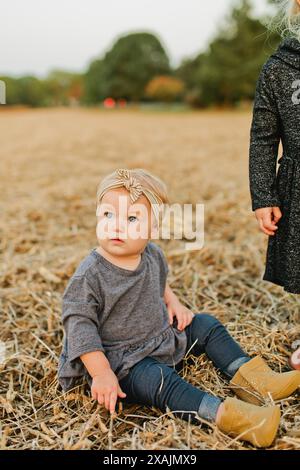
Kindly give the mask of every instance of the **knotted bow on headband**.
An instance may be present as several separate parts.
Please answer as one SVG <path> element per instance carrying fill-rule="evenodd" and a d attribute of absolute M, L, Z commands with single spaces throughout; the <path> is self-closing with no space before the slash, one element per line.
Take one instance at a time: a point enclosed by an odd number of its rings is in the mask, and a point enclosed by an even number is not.
<path fill-rule="evenodd" d="M 103 196 L 108 190 L 113 189 L 120 187 L 125 187 L 129 191 L 130 195 L 130 199 L 132 203 L 136 202 L 143 193 L 149 201 L 153 211 L 158 225 L 159 221 L 159 215 L 160 207 L 163 203 L 159 196 L 149 189 L 142 186 L 131 173 L 129 169 L 118 169 L 115 171 L 116 175 L 115 181 L 107 185 L 98 196 L 98 201 L 100 202 Z"/>

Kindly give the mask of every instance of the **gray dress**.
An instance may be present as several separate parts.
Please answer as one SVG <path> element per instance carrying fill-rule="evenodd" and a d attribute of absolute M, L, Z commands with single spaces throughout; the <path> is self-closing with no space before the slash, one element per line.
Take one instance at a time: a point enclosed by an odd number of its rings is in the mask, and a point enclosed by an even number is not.
<path fill-rule="evenodd" d="M 281 208 L 283 216 L 278 223 L 278 229 L 273 236 L 269 236 L 266 258 L 266 264 L 263 279 L 283 287 L 285 291 L 300 294 L 300 42 L 294 38 L 286 38 L 280 45 L 275 53 L 269 57 L 262 69 L 257 83 L 251 130 L 249 167 L 250 187 L 253 211 L 259 208 L 277 206 Z M 280 139 L 283 147 L 283 153 L 278 162 L 280 167 L 277 172 L 277 158 Z"/>
<path fill-rule="evenodd" d="M 132 366 L 147 356 L 151 356 L 168 365 L 173 366 L 182 360 L 185 354 L 187 343 L 186 330 L 180 331 L 169 323 L 168 309 L 163 299 L 168 271 L 167 262 L 161 247 L 149 240 L 142 254 L 140 263 L 135 270 L 129 270 L 115 265 L 98 253 L 95 248 L 82 260 L 67 285 L 62 298 L 62 321 L 65 333 L 58 368 L 58 380 L 65 392 L 81 382 L 84 376 L 90 386 L 92 380 L 79 355 L 98 350 L 104 352 L 119 381 L 126 376 Z"/>

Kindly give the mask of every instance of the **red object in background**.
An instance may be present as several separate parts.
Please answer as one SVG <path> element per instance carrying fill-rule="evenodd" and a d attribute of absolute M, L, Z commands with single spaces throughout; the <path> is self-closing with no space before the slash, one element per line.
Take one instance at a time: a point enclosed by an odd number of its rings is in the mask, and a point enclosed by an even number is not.
<path fill-rule="evenodd" d="M 119 99 L 118 102 L 119 107 L 123 108 L 126 107 L 127 103 L 126 99 Z"/>
<path fill-rule="evenodd" d="M 103 101 L 103 103 L 105 108 L 114 108 L 116 104 L 116 102 L 113 98 L 109 97 L 107 98 Z"/>

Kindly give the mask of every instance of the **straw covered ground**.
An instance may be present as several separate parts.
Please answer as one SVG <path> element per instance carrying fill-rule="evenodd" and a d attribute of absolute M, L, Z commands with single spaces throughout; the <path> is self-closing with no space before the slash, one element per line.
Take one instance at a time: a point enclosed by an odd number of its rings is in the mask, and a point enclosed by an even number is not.
<path fill-rule="evenodd" d="M 185 240 L 159 240 L 169 262 L 169 283 L 184 304 L 195 312 L 205 311 L 216 315 L 251 355 L 261 354 L 276 371 L 288 370 L 287 362 L 294 341 L 299 339 L 299 297 L 261 279 L 264 267 L 267 237 L 259 231 L 251 209 L 248 185 L 248 139 L 251 113 L 247 111 L 194 112 L 178 113 L 121 110 L 109 111 L 78 109 L 2 110 L 0 114 L 1 144 L 1 203 L 0 238 L 1 262 L 0 279 L 1 301 L 0 365 L 1 449 L 242 449 L 249 450 L 253 447 L 223 434 L 214 426 L 199 421 L 199 425 L 192 425 L 169 412 L 163 413 L 154 407 L 118 403 L 116 416 L 111 417 L 106 409 L 91 399 L 88 386 L 82 384 L 64 395 L 57 381 L 57 367 L 63 336 L 61 321 L 61 297 L 68 280 L 81 260 L 96 243 L 95 224 L 95 201 L 96 187 L 102 176 L 118 167 L 142 167 L 160 176 L 168 186 L 171 203 L 205 203 L 205 242 L 202 250 L 188 252 L 184 248 Z M 192 384 L 221 397 L 234 396 L 226 381 L 204 355 L 197 357 L 190 355 L 181 374 Z M 280 432 L 271 449 L 300 449 L 300 410 L 299 392 L 280 403 L 282 412 Z"/>

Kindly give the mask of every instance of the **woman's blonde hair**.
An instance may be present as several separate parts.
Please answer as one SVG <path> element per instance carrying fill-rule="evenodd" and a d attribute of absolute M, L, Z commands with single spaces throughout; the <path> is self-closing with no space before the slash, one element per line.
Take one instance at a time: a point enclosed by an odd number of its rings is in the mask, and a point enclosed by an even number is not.
<path fill-rule="evenodd" d="M 268 24 L 268 26 L 271 30 L 276 31 L 283 37 L 288 36 L 294 37 L 300 41 L 300 7 L 297 0 L 277 0 L 278 8 L 278 12 L 271 20 Z"/>
<path fill-rule="evenodd" d="M 150 202 L 157 224 L 159 220 L 159 214 L 163 209 L 164 205 L 169 203 L 166 184 L 158 177 L 147 171 L 141 168 L 127 169 L 119 168 L 102 179 L 97 188 L 96 209 L 97 210 L 105 193 L 109 190 L 121 187 L 125 187 L 129 191 L 131 202 L 134 203 L 142 195 L 146 196 Z"/>

